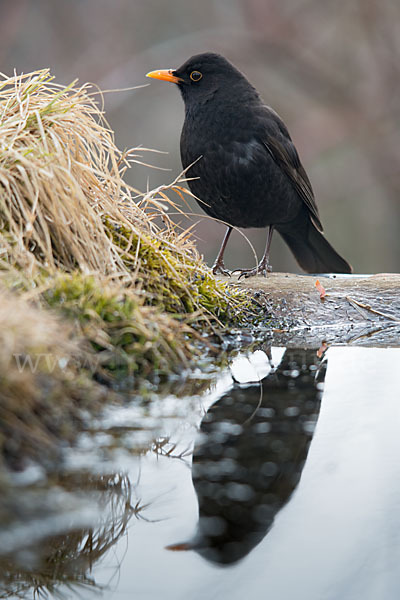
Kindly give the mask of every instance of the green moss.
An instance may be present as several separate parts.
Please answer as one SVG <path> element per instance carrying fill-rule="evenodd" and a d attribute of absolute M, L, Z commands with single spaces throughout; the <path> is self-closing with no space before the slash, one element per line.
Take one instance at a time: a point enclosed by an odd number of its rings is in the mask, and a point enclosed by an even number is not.
<path fill-rule="evenodd" d="M 83 337 L 88 340 L 98 359 L 96 369 L 100 372 L 104 370 L 119 377 L 139 373 L 145 375 L 156 372 L 170 372 L 176 369 L 190 353 L 187 337 L 187 329 L 175 319 L 163 314 L 159 308 L 143 307 L 131 290 L 110 284 L 103 288 L 94 276 L 86 276 L 77 272 L 56 277 L 43 294 L 43 301 L 51 308 L 73 322 Z"/>
<path fill-rule="evenodd" d="M 180 252 L 175 249 L 172 243 L 170 247 L 167 242 L 156 238 L 150 238 L 144 234 L 138 236 L 135 232 L 120 224 L 116 224 L 106 217 L 105 222 L 107 229 L 114 244 L 122 250 L 122 258 L 127 267 L 136 273 L 138 287 L 143 289 L 143 302 L 147 305 L 157 306 L 169 313 L 188 314 L 203 310 L 210 316 L 214 316 L 225 322 L 239 321 L 248 304 L 245 293 L 241 290 L 220 282 L 210 273 L 205 265 L 197 258 L 192 257 L 189 253 Z"/>
<path fill-rule="evenodd" d="M 60 309 L 66 317 L 77 319 L 81 324 L 99 320 L 109 323 L 131 318 L 133 312 L 138 305 L 133 299 L 122 296 L 118 297 L 108 291 L 101 288 L 93 275 L 86 276 L 79 272 L 72 274 L 65 274 L 54 278 L 52 285 L 43 295 L 49 307 Z"/>

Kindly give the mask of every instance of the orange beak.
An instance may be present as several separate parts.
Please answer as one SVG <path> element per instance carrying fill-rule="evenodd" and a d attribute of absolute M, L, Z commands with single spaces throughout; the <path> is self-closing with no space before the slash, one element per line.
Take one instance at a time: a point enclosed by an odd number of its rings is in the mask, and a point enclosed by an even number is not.
<path fill-rule="evenodd" d="M 146 77 L 148 77 L 161 80 L 170 82 L 177 83 L 177 84 L 182 81 L 182 79 L 173 75 L 173 69 L 167 69 L 163 70 L 160 70 L 152 71 L 146 74 Z"/>

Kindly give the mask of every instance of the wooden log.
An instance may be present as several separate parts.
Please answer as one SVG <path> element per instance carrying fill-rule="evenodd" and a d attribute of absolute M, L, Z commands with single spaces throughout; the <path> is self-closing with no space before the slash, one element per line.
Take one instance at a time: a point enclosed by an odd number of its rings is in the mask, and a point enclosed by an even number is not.
<path fill-rule="evenodd" d="M 254 299 L 267 309 L 270 318 L 265 320 L 262 326 L 274 345 L 283 345 L 291 347 L 318 347 L 322 344 L 345 344 L 352 343 L 360 345 L 387 346 L 400 346 L 400 274 L 352 275 L 300 275 L 285 273 L 271 273 L 266 277 L 258 276 L 247 279 L 232 277 L 232 283 L 251 291 Z"/>

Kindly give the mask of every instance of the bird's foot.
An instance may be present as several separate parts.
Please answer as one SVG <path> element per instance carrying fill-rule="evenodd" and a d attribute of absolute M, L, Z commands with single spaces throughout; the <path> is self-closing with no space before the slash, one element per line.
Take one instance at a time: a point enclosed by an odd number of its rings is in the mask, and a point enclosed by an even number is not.
<path fill-rule="evenodd" d="M 242 278 L 242 277 L 247 278 L 261 274 L 266 277 L 268 273 L 272 272 L 272 268 L 268 262 L 261 261 L 257 267 L 250 269 L 237 269 L 232 273 L 239 272 L 238 280 Z"/>
<path fill-rule="evenodd" d="M 216 261 L 213 266 L 212 268 L 212 272 L 214 275 L 221 274 L 230 277 L 232 273 L 232 272 L 225 268 L 224 262 L 222 261 Z"/>

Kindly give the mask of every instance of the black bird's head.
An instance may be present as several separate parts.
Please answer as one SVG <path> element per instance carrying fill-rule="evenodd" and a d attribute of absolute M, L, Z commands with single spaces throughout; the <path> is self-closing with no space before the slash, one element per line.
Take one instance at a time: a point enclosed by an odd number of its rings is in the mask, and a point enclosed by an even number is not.
<path fill-rule="evenodd" d="M 232 65 L 229 61 L 219 54 L 213 53 L 204 53 L 193 56 L 177 69 L 167 69 L 154 71 L 147 73 L 147 77 L 168 81 L 177 84 L 179 88 L 185 103 L 192 103 L 201 102 L 219 91 L 231 93 L 232 86 L 241 87 L 248 92 L 252 92 L 258 95 L 256 91 L 249 83 L 242 73 Z"/>

